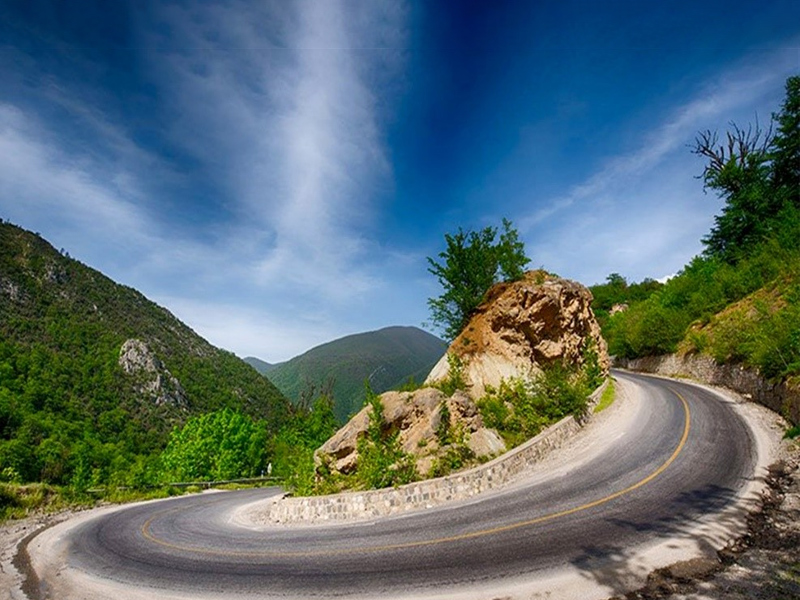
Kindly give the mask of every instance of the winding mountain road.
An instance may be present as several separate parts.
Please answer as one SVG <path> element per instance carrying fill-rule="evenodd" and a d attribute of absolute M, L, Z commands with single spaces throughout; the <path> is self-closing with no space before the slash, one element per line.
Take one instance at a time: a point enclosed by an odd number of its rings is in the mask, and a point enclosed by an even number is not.
<path fill-rule="evenodd" d="M 599 597 L 619 592 L 641 567 L 632 549 L 661 545 L 667 548 L 692 535 L 698 524 L 715 520 L 738 501 L 753 477 L 758 463 L 757 440 L 733 403 L 704 388 L 676 381 L 616 372 L 627 400 L 611 407 L 620 414 L 609 418 L 582 442 L 550 462 L 548 468 L 503 490 L 465 502 L 375 521 L 311 527 L 265 526 L 242 523 L 241 507 L 280 493 L 275 489 L 205 494 L 120 508 L 64 528 L 30 548 L 42 586 L 50 597 L 108 597 L 144 598 L 157 597 L 408 597 L 453 596 L 494 598 L 501 589 L 505 595 L 530 597 L 537 581 L 552 579 L 551 597 L 588 597 L 555 576 L 566 572 L 601 591 Z"/>

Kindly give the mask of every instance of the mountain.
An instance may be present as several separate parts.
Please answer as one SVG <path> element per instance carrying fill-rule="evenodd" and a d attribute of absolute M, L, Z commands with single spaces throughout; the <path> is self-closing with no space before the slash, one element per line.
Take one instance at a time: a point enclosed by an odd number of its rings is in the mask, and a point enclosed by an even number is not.
<path fill-rule="evenodd" d="M 264 375 L 277 366 L 277 365 L 263 361 L 255 357 L 246 357 L 242 360 L 250 365 L 260 373 Z"/>
<path fill-rule="evenodd" d="M 233 354 L 212 346 L 169 312 L 131 288 L 116 283 L 99 272 L 59 252 L 41 237 L 0 220 L 0 478 L 67 483 L 79 470 L 88 471 L 95 482 L 104 483 L 161 451 L 172 428 L 185 422 L 191 416 L 228 407 L 266 421 L 274 431 L 287 420 L 291 405 L 274 385 Z"/>
<path fill-rule="evenodd" d="M 332 388 L 337 419 L 343 423 L 362 407 L 365 398 L 364 385 L 368 380 L 372 391 L 379 393 L 399 386 L 412 378 L 418 382 L 424 380 L 430 370 L 446 350 L 447 344 L 435 336 L 414 327 L 389 327 L 376 331 L 347 336 L 319 346 L 286 362 L 276 365 L 266 375 L 287 397 L 298 402 L 302 396 Z"/>

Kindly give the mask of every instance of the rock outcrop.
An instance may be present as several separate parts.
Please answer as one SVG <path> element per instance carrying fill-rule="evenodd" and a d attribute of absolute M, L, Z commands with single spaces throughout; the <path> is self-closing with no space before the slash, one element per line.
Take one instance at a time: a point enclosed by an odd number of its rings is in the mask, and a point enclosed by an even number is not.
<path fill-rule="evenodd" d="M 152 399 L 156 405 L 169 404 L 184 406 L 188 404 L 185 393 L 180 383 L 170 372 L 145 343 L 138 339 L 129 339 L 122 346 L 120 350 L 119 363 L 125 373 L 134 377 L 136 390 Z"/>
<path fill-rule="evenodd" d="M 428 387 L 412 392 L 386 392 L 380 396 L 383 407 L 383 417 L 386 428 L 399 434 L 399 440 L 403 451 L 416 457 L 417 471 L 423 475 L 429 472 L 433 462 L 441 449 L 437 432 L 440 428 L 443 415 L 449 415 L 450 429 L 463 428 L 469 449 L 478 457 L 491 456 L 505 451 L 505 444 L 496 431 L 484 428 L 483 420 L 474 401 L 464 393 L 458 392 L 449 397 L 437 389 Z M 327 462 L 332 470 L 342 473 L 351 473 L 356 467 L 358 457 L 357 448 L 359 439 L 366 436 L 372 406 L 366 406 L 320 448 L 315 453 L 317 462 Z"/>
<path fill-rule="evenodd" d="M 559 361 L 578 366 L 583 364 L 587 343 L 593 346 L 602 369 L 607 370 L 609 366 L 607 347 L 591 308 L 592 293 L 581 284 L 552 276 L 542 271 L 527 272 L 521 281 L 497 284 L 487 294 L 486 300 L 479 306 L 462 333 L 453 342 L 447 352 L 460 358 L 464 369 L 463 374 L 471 397 L 478 398 L 484 395 L 487 386 L 497 387 L 503 379 L 514 377 L 529 377 L 541 371 L 543 366 Z M 432 370 L 425 383 L 432 384 L 448 379 L 450 367 L 445 355 Z"/>
<path fill-rule="evenodd" d="M 543 366 L 558 361 L 577 366 L 583 365 L 589 347 L 596 353 L 600 367 L 607 371 L 609 364 L 606 345 L 590 306 L 592 297 L 588 289 L 577 283 L 536 271 L 526 274 L 522 281 L 498 284 L 489 291 L 485 302 L 480 306 L 464 331 L 450 346 L 448 354 L 460 357 L 467 388 L 466 392 L 458 391 L 449 397 L 434 386 L 448 379 L 450 364 L 446 354 L 427 377 L 426 386 L 414 392 L 388 392 L 381 395 L 385 427 L 397 432 L 402 449 L 416 458 L 418 473 L 425 475 L 442 451 L 437 433 L 443 414 L 449 414 L 451 429 L 462 431 L 469 447 L 478 458 L 504 452 L 505 443 L 496 431 L 485 427 L 475 401 L 485 394 L 487 386 L 498 387 L 503 379 L 514 377 L 529 377 L 541 371 Z M 325 463 L 332 471 L 350 473 L 356 469 L 358 458 L 358 441 L 367 435 L 371 407 L 367 406 L 314 453 L 317 464 Z"/>

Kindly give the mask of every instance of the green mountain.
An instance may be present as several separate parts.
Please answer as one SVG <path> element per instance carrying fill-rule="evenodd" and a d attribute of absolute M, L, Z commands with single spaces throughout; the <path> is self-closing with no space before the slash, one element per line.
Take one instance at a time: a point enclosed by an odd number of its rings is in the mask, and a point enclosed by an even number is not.
<path fill-rule="evenodd" d="M 185 423 L 191 416 L 228 407 L 267 421 L 273 432 L 286 422 L 292 406 L 274 385 L 233 354 L 214 347 L 164 309 L 131 288 L 117 284 L 104 275 L 59 252 L 41 237 L 0 220 L 0 479 L 65 483 L 90 476 L 93 484 L 106 483 L 140 468 L 163 448 L 173 427 Z"/>
<path fill-rule="evenodd" d="M 275 368 L 275 364 L 265 362 L 255 357 L 246 357 L 242 360 L 257 370 L 260 374 L 264 375 L 274 368 Z"/>
<path fill-rule="evenodd" d="M 316 347 L 286 362 L 274 366 L 267 375 L 284 394 L 296 402 L 302 399 L 312 398 L 321 391 L 331 391 L 335 402 L 335 413 L 338 420 L 343 423 L 355 412 L 361 408 L 365 398 L 364 385 L 367 380 L 373 391 L 379 393 L 399 386 L 412 378 L 418 382 L 424 380 L 432 367 L 446 351 L 447 344 L 431 334 L 414 327 L 390 327 L 381 330 L 348 336 Z"/>

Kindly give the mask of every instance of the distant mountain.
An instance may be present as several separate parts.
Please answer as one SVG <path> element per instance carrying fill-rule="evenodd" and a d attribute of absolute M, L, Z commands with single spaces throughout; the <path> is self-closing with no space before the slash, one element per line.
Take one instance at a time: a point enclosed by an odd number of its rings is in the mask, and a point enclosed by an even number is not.
<path fill-rule="evenodd" d="M 246 357 L 242 360 L 250 365 L 260 373 L 264 375 L 277 366 L 276 364 L 268 363 L 258 358 L 254 357 Z"/>
<path fill-rule="evenodd" d="M 400 386 L 411 378 L 418 382 L 422 381 L 447 348 L 444 341 L 418 328 L 412 327 L 390 327 L 376 331 L 347 336 L 314 348 L 284 363 L 280 363 L 267 372 L 267 376 L 286 396 L 295 401 L 313 388 L 317 393 L 332 384 L 337 419 L 344 422 L 362 407 L 365 398 L 364 383 L 368 380 L 373 391 L 382 392 Z"/>
<path fill-rule="evenodd" d="M 0 220 L 0 476 L 67 484 L 76 473 L 100 484 L 116 473 L 129 471 L 162 449 L 171 430 L 194 415 L 228 407 L 267 421 L 273 431 L 286 422 L 291 405 L 275 386 L 230 352 L 214 347 L 171 314 L 135 290 L 116 283 L 104 275 L 59 252 L 41 237 Z"/>

